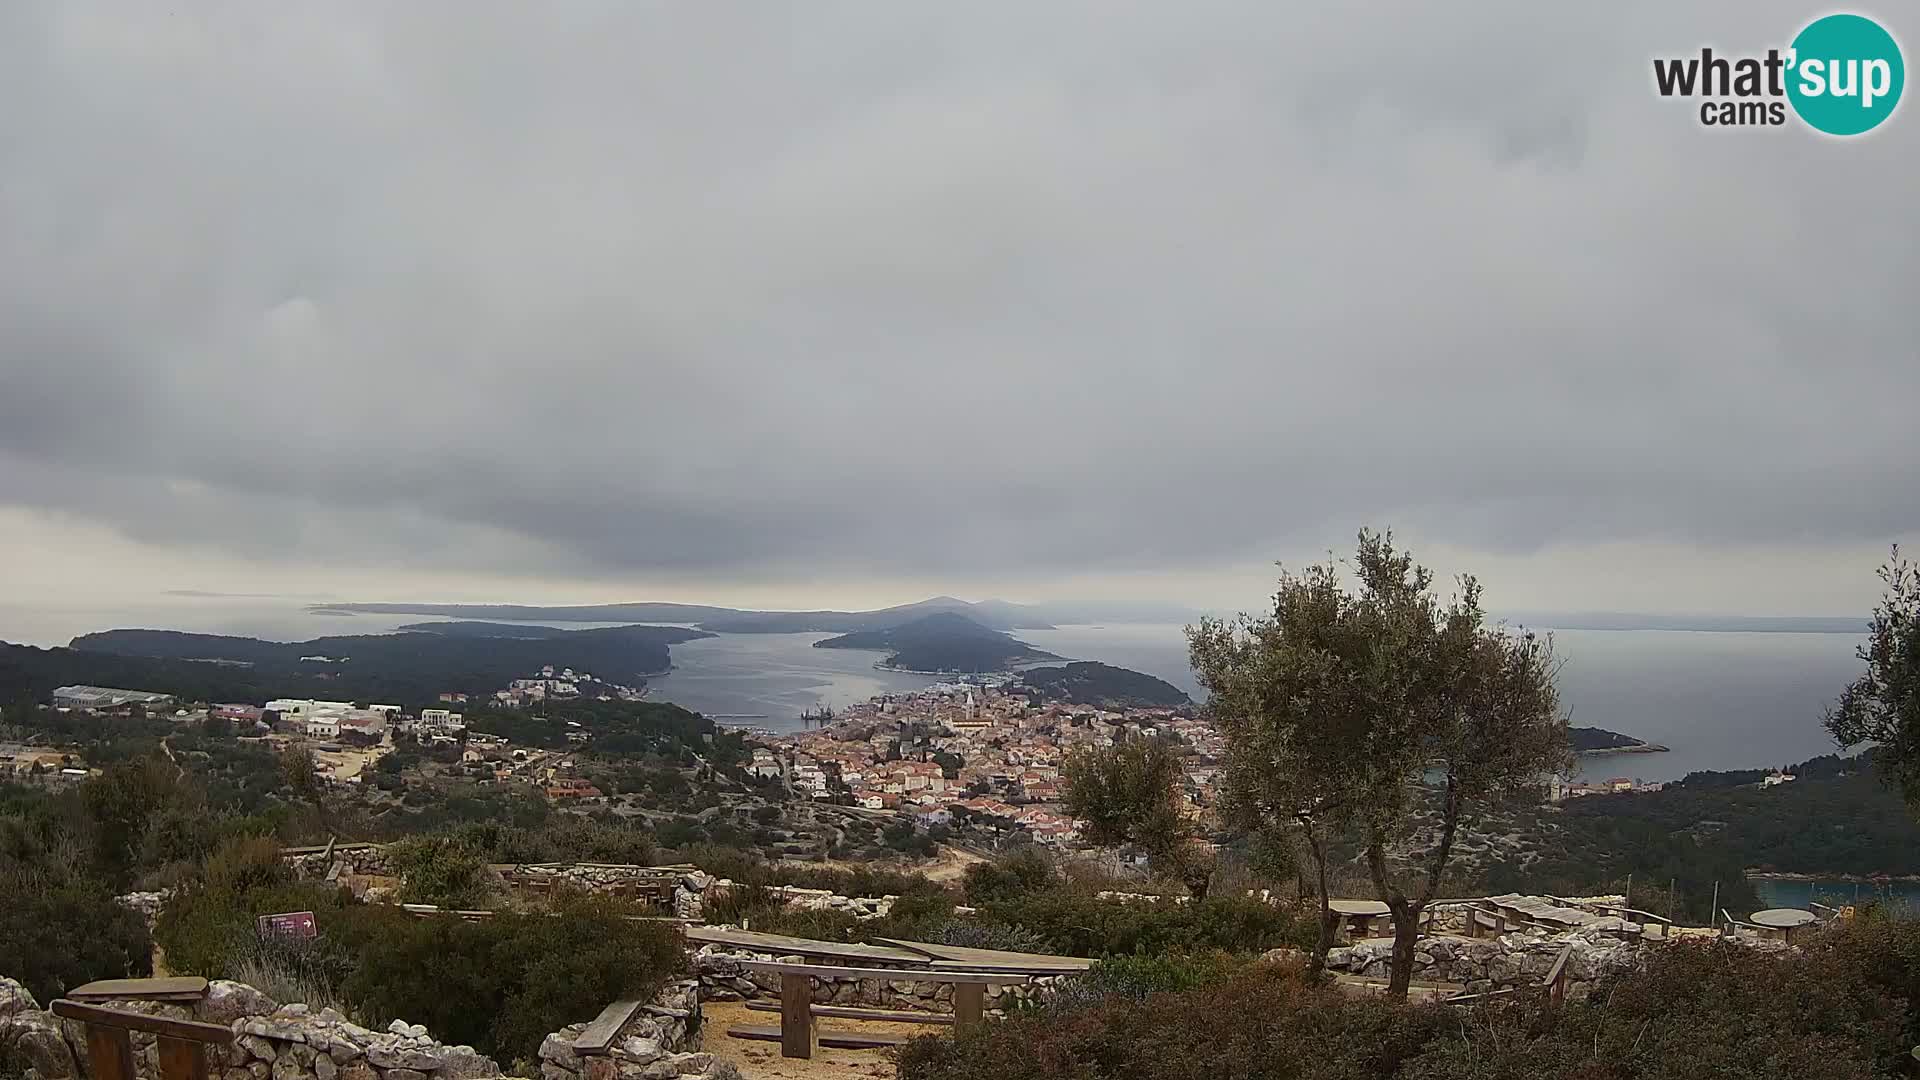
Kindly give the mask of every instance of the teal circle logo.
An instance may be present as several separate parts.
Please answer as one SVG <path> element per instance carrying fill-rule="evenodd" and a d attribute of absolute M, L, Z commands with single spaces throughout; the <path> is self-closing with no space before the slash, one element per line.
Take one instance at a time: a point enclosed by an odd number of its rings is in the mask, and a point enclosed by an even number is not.
<path fill-rule="evenodd" d="M 1904 64 L 1899 46 L 1890 33 L 1873 20 L 1855 14 L 1833 14 L 1810 23 L 1793 39 L 1787 95 L 1796 113 L 1812 128 L 1830 135 L 1851 136 L 1868 132 L 1886 120 L 1897 107 L 1904 85 Z"/>

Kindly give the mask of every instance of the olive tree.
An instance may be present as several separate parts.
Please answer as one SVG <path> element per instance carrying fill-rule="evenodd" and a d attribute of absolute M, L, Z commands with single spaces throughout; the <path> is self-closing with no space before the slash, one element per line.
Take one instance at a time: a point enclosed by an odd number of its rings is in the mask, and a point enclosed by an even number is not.
<path fill-rule="evenodd" d="M 1357 834 L 1377 893 L 1391 911 L 1395 931 L 1389 993 L 1403 998 L 1409 986 L 1420 919 L 1441 883 L 1461 827 L 1504 800 L 1538 794 L 1545 776 L 1568 766 L 1567 726 L 1559 710 L 1550 641 L 1486 621 L 1478 581 L 1463 575 L 1453 596 L 1443 602 L 1435 593 L 1432 573 L 1394 546 L 1390 534 L 1363 530 L 1348 568 L 1352 584 L 1331 564 L 1281 578 L 1271 616 L 1230 625 L 1205 621 L 1189 633 L 1196 668 L 1217 700 L 1212 706 L 1228 746 L 1228 801 L 1244 825 L 1284 816 L 1302 826 L 1319 869 L 1324 944 L 1333 926 L 1326 907 L 1325 830 L 1338 824 Z M 1415 830 L 1416 819 L 1431 810 L 1432 831 Z M 1405 861 L 1390 865 L 1389 852 L 1415 849 Z"/>
<path fill-rule="evenodd" d="M 1884 596 L 1872 615 L 1866 640 L 1856 652 L 1868 669 L 1844 690 L 1837 704 L 1825 716 L 1825 727 L 1844 749 L 1871 742 L 1877 746 L 1875 765 L 1899 785 L 1910 808 L 1920 809 L 1920 569 L 1901 557 L 1897 545 L 1878 573 L 1885 584 Z"/>
<path fill-rule="evenodd" d="M 1196 826 L 1185 811 L 1182 795 L 1184 772 L 1177 750 L 1164 739 L 1132 736 L 1108 748 L 1086 748 L 1069 755 L 1061 768 L 1066 785 L 1063 802 L 1067 813 L 1082 823 L 1086 839 L 1098 846 L 1132 848 L 1145 854 L 1154 873 L 1181 881 L 1197 899 L 1205 896 L 1212 876 L 1213 860 Z"/>
<path fill-rule="evenodd" d="M 1322 970 L 1339 920 L 1329 907 L 1328 842 L 1349 816 L 1359 783 L 1354 757 L 1344 746 L 1354 729 L 1356 706 L 1339 656 L 1353 651 L 1333 639 L 1352 630 L 1339 619 L 1344 596 L 1335 567 L 1323 564 L 1298 575 L 1282 572 L 1270 615 L 1256 619 L 1245 615 L 1233 622 L 1208 618 L 1188 630 L 1191 664 L 1208 695 L 1207 711 L 1226 743 L 1219 809 L 1225 826 L 1270 844 L 1275 834 L 1296 828 L 1312 860 L 1320 929 L 1311 960 L 1313 971 Z"/>

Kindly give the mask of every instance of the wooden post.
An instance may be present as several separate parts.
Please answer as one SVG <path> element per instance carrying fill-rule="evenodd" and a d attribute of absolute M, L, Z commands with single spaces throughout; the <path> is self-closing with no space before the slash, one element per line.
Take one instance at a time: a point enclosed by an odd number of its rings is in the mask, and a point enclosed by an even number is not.
<path fill-rule="evenodd" d="M 88 1023 L 86 1030 L 91 1075 L 94 1080 L 136 1080 L 135 1068 L 129 1033 L 126 1029 Z"/>
<path fill-rule="evenodd" d="M 160 1075 L 163 1080 L 206 1080 L 207 1072 L 204 1043 L 162 1036 L 157 1039 Z"/>
<path fill-rule="evenodd" d="M 981 1023 L 984 1018 L 985 984 L 972 982 L 955 984 L 954 989 L 955 1022 L 956 1032 Z"/>
<path fill-rule="evenodd" d="M 790 972 L 781 975 L 781 1032 L 782 1056 L 787 1058 L 812 1059 L 817 1045 L 817 1040 L 812 1013 L 812 988 L 810 976 Z"/>
<path fill-rule="evenodd" d="M 1718 903 L 1719 884 L 1716 878 L 1713 889 L 1712 900 L 1709 912 L 1709 921 L 1710 925 L 1714 923 L 1716 914 L 1720 910 Z"/>

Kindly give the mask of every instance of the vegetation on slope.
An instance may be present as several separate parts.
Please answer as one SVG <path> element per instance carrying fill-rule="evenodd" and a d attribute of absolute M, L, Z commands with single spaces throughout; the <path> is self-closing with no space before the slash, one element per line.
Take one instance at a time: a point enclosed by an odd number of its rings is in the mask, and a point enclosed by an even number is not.
<path fill-rule="evenodd" d="M 884 629 L 863 630 L 816 642 L 816 648 L 868 649 L 890 653 L 884 665 L 904 670 L 936 672 L 979 673 L 1002 671 L 1029 662 L 1060 659 L 1001 632 L 987 628 L 962 615 L 949 612 L 940 612 Z"/>
<path fill-rule="evenodd" d="M 901 1054 L 900 1080 L 1094 1080 L 1199 1080 L 1225 1076 L 1256 1080 L 1530 1080 L 1546 1076 L 1590 1080 L 1688 1080 L 1705 1075 L 1767 1080 L 1857 1080 L 1901 1074 L 1916 1036 L 1910 1006 L 1916 991 L 1911 960 L 1920 942 L 1920 926 L 1872 919 L 1815 941 L 1803 955 L 1771 954 L 1731 945 L 1677 945 L 1647 951 L 1644 966 L 1605 981 L 1586 1001 L 1555 1007 L 1535 998 L 1472 1010 L 1355 997 L 1313 983 L 1295 966 L 1263 964 L 1221 981 L 1189 973 L 1198 988 L 1169 993 L 1080 995 L 964 1032 L 916 1039 Z"/>
<path fill-rule="evenodd" d="M 1133 708 L 1178 708 L 1192 704 L 1190 697 L 1171 683 L 1144 673 L 1097 662 L 1073 661 L 1059 667 L 1039 667 L 1025 670 L 1020 678 L 1034 697 L 1042 701 L 1087 704 L 1114 710 Z"/>

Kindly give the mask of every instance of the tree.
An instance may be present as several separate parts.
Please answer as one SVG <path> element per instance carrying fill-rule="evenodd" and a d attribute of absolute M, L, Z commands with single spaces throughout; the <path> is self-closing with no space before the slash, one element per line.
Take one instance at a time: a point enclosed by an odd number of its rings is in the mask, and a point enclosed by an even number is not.
<path fill-rule="evenodd" d="M 1188 631 L 1192 667 L 1209 695 L 1207 711 L 1227 742 L 1220 805 L 1225 824 L 1254 838 L 1257 847 L 1274 848 L 1280 833 L 1296 827 L 1314 864 L 1314 891 L 1319 903 L 1319 931 L 1310 962 L 1315 973 L 1322 970 L 1339 922 L 1329 905 L 1328 842 L 1347 819 L 1362 786 L 1361 767 L 1351 743 L 1362 707 L 1340 657 L 1359 651 L 1358 628 L 1341 615 L 1346 600 L 1336 567 L 1326 563 L 1298 575 L 1282 572 L 1270 615 L 1257 620 L 1245 616 L 1233 623 L 1208 618 Z"/>
<path fill-rule="evenodd" d="M 1567 724 L 1559 712 L 1550 642 L 1535 635 L 1486 624 L 1478 581 L 1465 575 L 1445 605 L 1433 593 L 1433 574 L 1393 546 L 1391 534 L 1362 530 L 1350 567 L 1356 583 L 1350 590 L 1332 564 L 1281 578 L 1272 616 L 1231 626 L 1205 621 L 1190 634 L 1196 668 L 1219 701 L 1215 708 L 1228 744 L 1228 811 L 1246 825 L 1289 815 L 1303 828 L 1319 869 L 1324 941 L 1327 927 L 1324 827 L 1337 820 L 1358 830 L 1377 895 L 1388 905 L 1396 929 L 1389 993 L 1404 998 L 1410 981 L 1420 917 L 1439 886 L 1460 827 L 1504 799 L 1537 793 L 1546 774 L 1568 767 Z M 1413 823 L 1429 801 L 1437 803 L 1437 830 L 1416 838 Z M 1388 850 L 1414 846 L 1411 875 L 1389 868 Z"/>
<path fill-rule="evenodd" d="M 309 802 L 317 806 L 321 800 L 321 787 L 314 756 L 306 746 L 291 746 L 280 754 L 280 762 L 282 775 L 288 794 L 296 800 Z"/>
<path fill-rule="evenodd" d="M 1866 672 L 1844 690 L 1838 702 L 1823 718 L 1826 728 L 1844 749 L 1870 742 L 1876 744 L 1875 762 L 1900 788 L 1910 808 L 1920 811 L 1920 569 L 1901 557 L 1897 545 L 1878 573 L 1885 585 L 1884 596 L 1872 615 L 1867 641 L 1858 648 L 1857 656 L 1868 665 Z"/>
<path fill-rule="evenodd" d="M 1081 750 L 1068 757 L 1061 770 L 1067 786 L 1063 805 L 1070 815 L 1084 823 L 1087 840 L 1101 846 L 1132 847 L 1145 853 L 1154 872 L 1180 880 L 1197 899 L 1205 896 L 1212 874 L 1212 860 L 1195 826 L 1186 815 L 1181 794 L 1185 771 L 1171 744 L 1161 738 L 1127 738 L 1111 748 Z"/>

